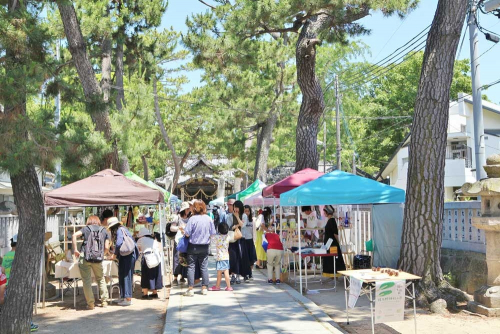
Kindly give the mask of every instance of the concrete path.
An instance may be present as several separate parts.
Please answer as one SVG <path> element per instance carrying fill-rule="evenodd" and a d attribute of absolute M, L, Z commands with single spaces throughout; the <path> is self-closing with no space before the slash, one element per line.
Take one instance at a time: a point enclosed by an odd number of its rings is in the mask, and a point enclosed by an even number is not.
<path fill-rule="evenodd" d="M 164 330 L 164 334 L 177 333 L 188 334 L 219 333 L 227 332 L 232 334 L 241 333 L 256 333 L 261 334 L 284 333 L 302 333 L 306 332 L 318 334 L 329 333 L 343 333 L 335 323 L 315 304 L 284 283 L 278 286 L 267 284 L 267 278 L 264 274 L 265 270 L 254 270 L 254 280 L 249 283 L 234 284 L 234 292 L 208 292 L 207 296 L 200 295 L 201 287 L 195 287 L 195 297 L 189 297 L 181 296 L 188 286 L 173 287 L 170 296 Z M 210 256 L 210 286 L 214 285 L 216 280 L 215 261 Z M 226 287 L 224 282 L 221 287 Z"/>

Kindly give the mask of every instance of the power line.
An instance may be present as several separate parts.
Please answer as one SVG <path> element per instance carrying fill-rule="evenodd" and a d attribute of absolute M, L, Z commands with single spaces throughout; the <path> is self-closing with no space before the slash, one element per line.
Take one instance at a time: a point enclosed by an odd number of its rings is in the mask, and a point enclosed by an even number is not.
<path fill-rule="evenodd" d="M 403 64 L 415 56 L 418 52 L 423 50 L 425 49 L 425 45 L 418 49 L 413 49 L 408 52 L 415 51 L 409 56 L 405 55 L 401 56 L 398 60 L 402 59 L 402 58 L 406 57 L 405 59 L 398 63 L 394 63 L 389 65 L 386 67 L 381 67 L 379 71 L 372 77 L 367 80 L 349 81 L 342 85 L 346 88 L 347 85 L 358 85 L 362 83 L 367 83 L 379 78 L 383 76 L 397 67 Z M 426 41 L 423 41 L 419 46 L 426 43 Z"/>
<path fill-rule="evenodd" d="M 409 16 L 405 16 L 405 17 L 401 23 L 398 27 L 383 46 L 375 57 L 374 60 L 376 60 L 380 54 L 398 31 L 404 23 L 408 17 Z"/>
<path fill-rule="evenodd" d="M 361 70 L 356 74 L 355 74 L 347 81 L 354 81 L 367 76 L 381 69 L 385 65 L 390 62 L 395 58 L 403 54 L 405 55 L 421 45 L 422 45 L 422 39 L 427 37 L 427 34 L 420 36 L 420 35 L 427 30 L 430 26 L 427 27 L 405 44 L 397 49 L 386 57 L 380 61 L 370 66 L 365 70 Z M 421 43 L 416 47 L 410 48 L 417 43 Z M 346 72 L 344 71 L 338 75 L 341 76 Z M 411 49 L 408 51 L 406 50 Z"/>
<path fill-rule="evenodd" d="M 415 36 L 403 45 L 395 50 L 387 56 L 376 63 L 371 65 L 366 69 L 363 71 L 369 71 L 365 73 L 367 74 L 372 71 L 372 67 L 373 68 L 377 69 L 378 68 L 392 59 L 391 56 L 393 56 L 396 52 L 398 54 L 393 57 L 398 56 L 402 52 L 407 49 L 406 47 L 403 51 L 402 48 L 403 48 L 409 44 L 417 38 L 419 38 L 415 42 L 408 46 L 414 45 L 417 42 L 423 37 L 418 37 L 432 25 L 429 25 L 420 32 Z M 333 85 L 334 81 L 333 79 L 332 81 L 325 86 L 325 91 L 326 91 Z M 360 70 L 357 75 L 355 73 L 353 77 L 362 76 L 364 75 L 362 70 Z M 343 75 L 347 70 L 347 69 L 339 73 L 339 77 Z M 397 52 L 401 49 L 401 51 L 399 53 Z"/>

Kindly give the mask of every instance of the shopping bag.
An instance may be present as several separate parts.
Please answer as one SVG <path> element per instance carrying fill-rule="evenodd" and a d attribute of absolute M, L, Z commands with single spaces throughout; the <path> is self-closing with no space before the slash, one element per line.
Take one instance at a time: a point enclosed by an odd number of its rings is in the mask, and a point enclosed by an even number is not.
<path fill-rule="evenodd" d="M 184 235 L 178 242 L 177 245 L 177 251 L 181 253 L 187 253 L 189 241 Z"/>
<path fill-rule="evenodd" d="M 265 236 L 265 233 L 262 237 L 262 247 L 267 253 L 268 243 L 268 242 Z"/>

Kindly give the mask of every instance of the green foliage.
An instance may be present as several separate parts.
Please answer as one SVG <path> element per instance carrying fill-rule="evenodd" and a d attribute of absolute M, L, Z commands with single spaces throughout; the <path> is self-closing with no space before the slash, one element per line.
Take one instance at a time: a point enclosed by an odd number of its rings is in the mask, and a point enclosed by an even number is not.
<path fill-rule="evenodd" d="M 47 45 L 50 41 L 51 37 L 46 29 L 39 22 L 42 8 L 40 4 L 28 2 L 15 11 L 9 11 L 7 6 L 0 6 L 0 51 L 2 67 L 0 69 L 0 104 L 5 109 L 0 115 L 0 168 L 7 170 L 13 175 L 23 170 L 29 165 L 35 164 L 44 168 L 50 167 L 52 161 L 56 154 L 54 147 L 55 134 L 49 111 L 45 105 L 31 102 L 38 99 L 37 93 L 49 74 L 53 69 L 54 63 L 48 54 Z"/>
<path fill-rule="evenodd" d="M 346 134 L 346 130 L 343 124 L 341 129 L 344 161 L 343 165 L 347 171 L 352 164 L 352 155 L 354 151 L 359 155 L 358 167 L 372 174 L 377 173 L 386 163 L 409 132 L 411 126 L 423 58 L 423 52 L 407 54 L 401 65 L 389 64 L 381 68 L 376 68 L 374 74 L 368 76 L 358 75 L 375 69 L 368 63 L 346 63 L 337 69 L 337 73 L 341 73 L 340 80 L 342 95 L 342 104 L 345 120 L 352 136 L 352 141 Z M 469 75 L 470 68 L 468 60 L 460 60 L 455 63 L 454 74 L 450 94 L 450 100 L 456 99 L 459 92 L 471 93 L 471 83 Z M 329 110 L 333 110 L 335 103 L 333 89 L 325 93 L 325 99 Z M 335 146 L 330 144 L 328 152 L 329 157 L 335 155 Z M 335 134 L 334 122 L 330 124 L 329 133 Z M 390 117 L 387 119 L 369 119 L 376 117 Z M 377 76 L 381 76 L 368 82 L 366 80 Z M 409 116 L 406 118 L 389 118 L 401 116 Z M 329 75 L 326 82 L 334 79 Z M 359 117 L 354 119 L 348 117 Z"/>

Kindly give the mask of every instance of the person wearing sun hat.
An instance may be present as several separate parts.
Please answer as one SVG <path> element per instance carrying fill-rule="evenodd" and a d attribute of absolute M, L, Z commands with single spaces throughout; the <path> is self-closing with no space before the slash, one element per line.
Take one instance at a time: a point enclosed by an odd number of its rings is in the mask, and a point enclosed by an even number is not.
<path fill-rule="evenodd" d="M 173 258 L 174 278 L 171 285 L 178 285 L 179 282 L 184 283 L 186 282 L 187 272 L 187 266 L 181 265 L 179 258 L 179 253 L 176 248 L 177 246 L 177 242 L 182 235 L 183 234 L 179 231 L 179 227 L 184 228 L 187 223 L 190 210 L 190 206 L 188 202 L 182 202 L 180 209 L 178 214 L 172 222 L 170 226 L 170 232 L 177 232 L 175 239 L 175 243 L 173 249 Z M 180 278 L 178 280 L 179 274 Z"/>
<path fill-rule="evenodd" d="M 135 262 L 139 255 L 139 251 L 136 244 L 133 252 L 128 255 L 120 255 L 120 249 L 123 244 L 126 237 L 125 234 L 133 240 L 132 234 L 130 233 L 128 229 L 122 226 L 120 221 L 115 217 L 111 217 L 108 221 L 108 228 L 111 232 L 112 238 L 115 244 L 115 250 L 112 259 L 118 258 L 118 266 L 119 272 L 118 272 L 120 292 L 120 300 L 117 305 L 124 306 L 129 306 L 133 304 L 131 300 L 132 296 L 133 274 Z"/>
<path fill-rule="evenodd" d="M 143 227 L 139 231 L 137 245 L 139 251 L 143 256 L 141 260 L 141 286 L 143 293 L 142 299 L 158 299 L 158 290 L 162 289 L 163 282 L 162 280 L 161 265 L 151 268 L 148 267 L 144 256 L 150 252 L 158 254 L 161 250 L 160 245 L 154 238 L 148 228 Z M 149 290 L 152 290 L 153 294 L 148 295 Z"/>

